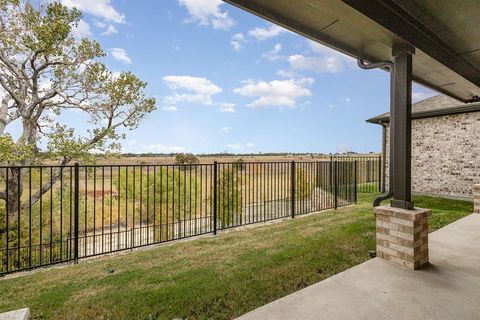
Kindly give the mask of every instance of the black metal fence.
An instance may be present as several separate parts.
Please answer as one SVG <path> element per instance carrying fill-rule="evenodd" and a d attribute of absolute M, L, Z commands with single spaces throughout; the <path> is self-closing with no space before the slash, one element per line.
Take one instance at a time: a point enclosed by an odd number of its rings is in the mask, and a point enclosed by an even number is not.
<path fill-rule="evenodd" d="M 360 161 L 345 161 L 295 162 L 268 162 L 224 163 L 185 165 L 80 165 L 60 167 L 51 166 L 21 167 L 0 167 L 0 190 L 5 190 L 5 200 L 0 200 L 0 274 L 29 269 L 118 251 L 210 233 L 215 234 L 219 230 L 282 218 L 292 217 L 316 211 L 344 206 L 356 202 L 357 191 L 373 182 L 374 177 L 364 178 L 363 168 L 369 168 Z"/>
<path fill-rule="evenodd" d="M 357 187 L 359 193 L 366 193 L 383 192 L 384 187 L 383 172 L 383 158 L 380 156 L 332 156 L 330 161 L 353 161 L 357 163 Z"/>

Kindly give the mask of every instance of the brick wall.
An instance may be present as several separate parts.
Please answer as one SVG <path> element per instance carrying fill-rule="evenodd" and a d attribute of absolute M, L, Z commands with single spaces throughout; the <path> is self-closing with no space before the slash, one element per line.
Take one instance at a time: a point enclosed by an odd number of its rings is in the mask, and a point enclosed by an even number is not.
<path fill-rule="evenodd" d="M 430 118 L 416 119 L 412 120 L 412 191 L 433 194 L 459 196 L 473 198 L 473 184 L 480 184 L 480 112 L 451 115 Z M 389 129 L 387 128 L 387 162 L 386 179 L 388 187 Z"/>

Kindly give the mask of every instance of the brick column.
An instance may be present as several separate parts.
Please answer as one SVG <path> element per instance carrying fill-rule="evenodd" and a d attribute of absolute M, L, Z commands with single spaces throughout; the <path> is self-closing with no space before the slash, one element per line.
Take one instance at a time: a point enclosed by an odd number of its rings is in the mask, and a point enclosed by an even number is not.
<path fill-rule="evenodd" d="M 473 189 L 474 205 L 474 212 L 476 213 L 480 213 L 480 185 L 474 185 Z"/>
<path fill-rule="evenodd" d="M 374 209 L 376 216 L 376 235 L 377 243 L 376 247 L 377 253 L 377 257 L 385 259 L 394 263 L 410 269 L 417 269 L 429 262 L 428 249 L 428 218 L 431 213 L 431 209 L 423 209 L 417 208 L 413 210 L 408 210 L 386 206 L 379 206 Z"/>

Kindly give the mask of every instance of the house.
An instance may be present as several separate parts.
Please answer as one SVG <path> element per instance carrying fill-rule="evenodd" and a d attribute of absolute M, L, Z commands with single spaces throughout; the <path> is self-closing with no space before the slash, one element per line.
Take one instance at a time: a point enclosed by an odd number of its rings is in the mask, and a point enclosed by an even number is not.
<path fill-rule="evenodd" d="M 463 104 L 452 98 L 440 94 L 416 103 L 412 105 L 412 191 L 433 195 L 444 195 L 465 198 L 472 198 L 473 185 L 480 183 L 480 103 Z M 387 190 L 389 172 L 388 168 L 389 154 L 389 113 L 385 113 L 367 120 L 367 122 L 383 126 L 383 153 L 385 161 L 384 168 Z"/>

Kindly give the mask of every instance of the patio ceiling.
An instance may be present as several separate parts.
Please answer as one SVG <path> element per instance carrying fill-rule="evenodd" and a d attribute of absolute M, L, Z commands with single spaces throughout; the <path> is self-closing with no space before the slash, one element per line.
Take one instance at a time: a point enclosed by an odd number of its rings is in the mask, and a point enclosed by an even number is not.
<path fill-rule="evenodd" d="M 326 0 L 223 0 L 229 3 L 330 47 L 356 58 L 363 58 L 370 62 L 392 61 L 392 46 L 408 42 L 417 48 L 413 61 L 413 80 L 464 102 L 474 102 L 480 95 L 480 31 L 478 27 L 480 7 L 480 0 L 464 0 L 460 1 L 440 0 Z"/>

